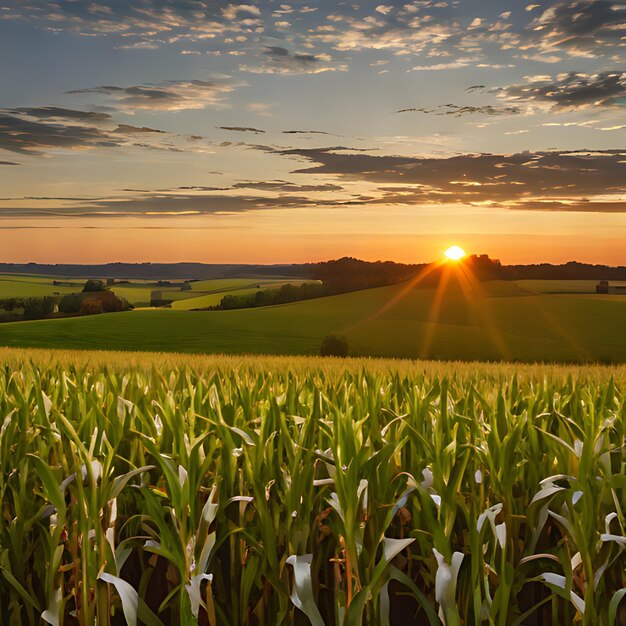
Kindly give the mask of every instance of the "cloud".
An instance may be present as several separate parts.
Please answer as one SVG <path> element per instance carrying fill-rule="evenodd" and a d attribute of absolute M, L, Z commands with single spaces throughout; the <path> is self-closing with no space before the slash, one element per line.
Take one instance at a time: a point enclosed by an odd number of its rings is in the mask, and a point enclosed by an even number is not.
<path fill-rule="evenodd" d="M 107 95 L 109 103 L 117 109 L 126 112 L 133 112 L 139 110 L 170 111 L 176 111 L 209 108 L 222 108 L 226 106 L 225 99 L 226 95 L 235 90 L 237 86 L 233 83 L 215 80 L 211 81 L 193 80 L 173 80 L 160 83 L 124 87 L 107 85 L 75 90 L 67 93 L 74 95 Z"/>
<path fill-rule="evenodd" d="M 442 158 L 388 156 L 343 152 L 332 149 L 294 149 L 281 152 L 293 158 L 313 162 L 313 166 L 296 170 L 297 174 L 333 175 L 341 179 L 386 186 L 377 188 L 378 197 L 368 202 L 387 204 L 458 204 L 524 210 L 551 210 L 597 212 L 626 212 L 626 152 L 615 150 L 596 151 L 526 152 L 511 154 L 465 154 Z"/>
<path fill-rule="evenodd" d="M 23 154 L 30 154 L 45 149 L 53 149 L 57 148 L 68 149 L 103 147 L 109 148 L 121 145 L 120 141 L 114 138 L 107 132 L 93 126 L 87 126 L 72 124 L 61 124 L 35 120 L 24 117 L 0 113 L 0 149 Z"/>
<path fill-rule="evenodd" d="M 238 5 L 230 4 L 222 10 L 223 16 L 228 20 L 235 20 L 241 12 L 251 14 L 255 16 L 260 16 L 261 13 L 259 8 L 255 5 L 243 4 Z"/>
<path fill-rule="evenodd" d="M 464 115 L 472 115 L 476 114 L 492 116 L 511 115 L 516 115 L 522 112 L 520 108 L 515 106 L 499 107 L 495 107 L 491 105 L 477 106 L 464 106 L 452 104 L 440 105 L 434 108 L 428 108 L 424 107 L 403 109 L 395 112 L 399 113 L 412 112 L 418 112 L 428 114 L 433 114 L 441 116 L 450 115 L 457 117 L 461 117 Z"/>
<path fill-rule="evenodd" d="M 250 132 L 260 134 L 264 133 L 267 131 L 252 127 L 230 126 L 220 126 L 216 127 L 223 130 L 241 132 Z"/>
<path fill-rule="evenodd" d="M 346 71 L 347 67 L 342 64 L 333 64 L 332 58 L 328 54 L 319 55 L 304 53 L 294 53 L 281 46 L 265 46 L 262 56 L 261 64 L 252 66 L 244 65 L 240 66 L 241 71 L 259 74 L 315 74 L 333 71 Z"/>
<path fill-rule="evenodd" d="M 367 18 L 361 19 L 348 16 L 340 18 L 344 23 L 336 29 L 328 30 L 320 26 L 312 36 L 316 40 L 330 44 L 336 49 L 342 51 L 379 50 L 417 54 L 433 49 L 438 49 L 445 43 L 463 32 L 460 23 L 455 20 L 440 23 L 433 20 L 424 21 L 419 18 L 403 19 L 399 16 L 383 15 L 376 18 Z"/>
<path fill-rule="evenodd" d="M 338 136 L 331 133 L 323 131 L 307 130 L 285 130 L 287 131 L 282 131 L 283 134 L 308 134 L 325 135 L 329 135 Z"/>
<path fill-rule="evenodd" d="M 479 60 L 478 58 L 461 58 L 454 61 L 429 65 L 423 65 L 415 66 L 411 69 L 414 71 L 438 71 L 464 68 L 473 64 Z"/>
<path fill-rule="evenodd" d="M 552 64 L 561 62 L 562 58 L 556 55 L 551 55 L 544 52 L 533 54 L 522 54 L 520 58 L 536 62 Z"/>
<path fill-rule="evenodd" d="M 563 50 L 574 56 L 594 57 L 611 51 L 611 47 L 620 44 L 626 34 L 626 5 L 609 0 L 565 0 L 553 4 L 543 11 L 541 15 L 532 21 L 529 28 L 540 40 L 539 47 L 545 50 Z"/>
<path fill-rule="evenodd" d="M 232 188 L 239 189 L 253 189 L 265 191 L 270 191 L 304 192 L 331 192 L 344 190 L 341 186 L 329 183 L 314 185 L 306 185 L 280 180 L 276 181 L 245 181 L 234 184 Z"/>
<path fill-rule="evenodd" d="M 417 65 L 419 71 L 467 66 L 466 58 L 485 58 L 496 50 L 521 53 L 529 59 L 553 62 L 561 58 L 554 53 L 593 57 L 607 54 L 624 42 L 626 5 L 615 0 L 553 0 L 543 5 L 528 5 L 529 10 L 494 12 L 488 2 L 479 3 L 470 14 L 460 1 L 407 1 L 381 4 L 369 3 L 320 2 L 316 7 L 277 4 L 270 0 L 258 0 L 253 3 L 210 2 L 199 0 L 143 0 L 137 2 L 78 0 L 63 2 L 56 0 L 22 0 L 12 3 L 4 18 L 31 20 L 54 32 L 67 31 L 84 35 L 116 38 L 116 48 L 148 50 L 176 44 L 180 54 L 200 52 L 195 45 L 211 40 L 217 46 L 229 44 L 213 53 L 243 54 L 270 41 L 277 41 L 269 47 L 286 50 L 297 46 L 301 53 L 283 55 L 282 64 L 276 60 L 242 66 L 243 71 L 258 73 L 302 73 L 315 67 L 297 56 L 313 56 L 321 60 L 317 71 L 329 71 L 342 67 L 323 59 L 334 52 L 386 51 L 399 56 L 427 58 L 450 57 L 438 63 Z M 245 42 L 245 49 L 235 49 Z"/>
<path fill-rule="evenodd" d="M 541 77 L 529 83 L 513 85 L 494 90 L 502 97 L 512 101 L 547 103 L 555 110 L 581 109 L 595 107 L 611 107 L 624 106 L 626 102 L 626 72 L 618 71 L 607 71 L 596 74 L 588 74 L 573 72 L 560 74 L 554 79 L 547 77 Z"/>
<path fill-rule="evenodd" d="M 50 217 L 64 218 L 77 217 L 97 217 L 101 218 L 118 217 L 182 217 L 187 216 L 236 214 L 262 210 L 274 210 L 333 205 L 337 203 L 327 200 L 315 200 L 309 197 L 289 194 L 259 195 L 241 195 L 237 193 L 206 192 L 201 188 L 189 187 L 176 192 L 144 191 L 119 197 L 93 198 L 20 198 L 20 207 L 12 204 L 15 199 L 0 199 L 0 218 L 27 218 Z M 31 206 L 23 206 L 26 200 L 30 201 Z M 194 192 L 180 193 L 186 189 Z M 289 191 L 289 184 L 284 190 Z M 291 187 L 292 193 L 297 190 Z"/>
<path fill-rule="evenodd" d="M 8 111 L 14 114 L 23 115 L 43 120 L 63 122 L 69 120 L 85 123 L 92 123 L 97 124 L 109 122 L 113 119 L 108 113 L 84 111 L 52 106 L 45 106 L 43 107 L 21 107 L 14 109 Z"/>
<path fill-rule="evenodd" d="M 58 2 L 54 0 L 21 0 L 10 8 L 12 19 L 25 19 L 39 21 L 55 32 L 64 30 L 87 36 L 109 36 L 130 38 L 132 42 L 119 47 L 153 49 L 180 39 L 199 41 L 228 33 L 254 32 L 260 26 L 259 17 L 262 11 L 254 4 L 226 4 L 220 0 L 216 2 L 202 2 L 198 0 L 143 0 L 139 2 L 125 2 L 117 0 L 103 0 L 97 3 L 92 0 L 73 0 L 69 2 Z"/>
<path fill-rule="evenodd" d="M 125 124 L 121 124 L 112 132 L 130 135 L 133 134 L 142 134 L 151 133 L 166 134 L 166 132 L 148 127 L 139 127 Z"/>
<path fill-rule="evenodd" d="M 15 153 L 37 155 L 54 149 L 73 150 L 103 148 L 133 147 L 177 151 L 177 147 L 165 141 L 153 141 L 150 136 L 170 135 L 162 131 L 147 127 L 139 127 L 122 124 L 118 125 L 109 114 L 56 107 L 24 107 L 8 110 L 0 110 L 0 149 Z M 135 142 L 140 134 L 142 143 Z"/>

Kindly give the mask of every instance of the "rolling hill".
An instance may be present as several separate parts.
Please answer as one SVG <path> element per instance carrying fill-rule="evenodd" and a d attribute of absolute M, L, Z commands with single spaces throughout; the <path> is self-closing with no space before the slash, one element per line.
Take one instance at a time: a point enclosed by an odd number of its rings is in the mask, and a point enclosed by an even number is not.
<path fill-rule="evenodd" d="M 44 321 L 0 324 L 0 345 L 65 348 L 162 351 L 197 353 L 241 353 L 316 354 L 323 336 L 333 333 L 347 335 L 352 355 L 477 360 L 493 360 L 579 362 L 595 361 L 626 362 L 626 335 L 623 331 L 626 314 L 626 298 L 576 294 L 544 294 L 531 291 L 509 282 L 492 281 L 477 284 L 469 296 L 456 284 L 451 284 L 438 305 L 434 288 L 415 288 L 402 284 L 267 308 L 203 312 L 167 310 L 151 310 Z"/>

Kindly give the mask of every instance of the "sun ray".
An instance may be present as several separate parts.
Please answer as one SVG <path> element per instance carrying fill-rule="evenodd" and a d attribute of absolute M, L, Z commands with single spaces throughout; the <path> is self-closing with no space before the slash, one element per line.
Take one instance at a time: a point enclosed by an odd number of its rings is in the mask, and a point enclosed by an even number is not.
<path fill-rule="evenodd" d="M 426 330 L 424 336 L 422 347 L 420 353 L 422 358 L 427 358 L 435 333 L 435 327 L 439 319 L 442 304 L 451 275 L 451 267 L 447 264 L 443 269 L 439 283 L 433 300 L 428 318 L 426 322 Z"/>
<path fill-rule="evenodd" d="M 501 357 L 505 359 L 510 358 L 510 352 L 501 331 L 496 325 L 489 309 L 487 298 L 487 294 L 480 282 L 476 277 L 469 266 L 461 264 L 458 266 L 460 282 L 462 288 L 466 294 L 466 298 L 470 299 L 473 306 L 472 311 L 477 313 L 482 326 L 486 329 L 489 336 L 493 344 Z"/>
<path fill-rule="evenodd" d="M 445 265 L 445 261 L 439 261 L 429 265 L 421 270 L 418 274 L 409 280 L 401 290 L 400 290 L 371 315 L 341 330 L 346 332 L 365 323 L 370 322 L 378 318 L 402 300 L 420 283 L 426 278 Z"/>

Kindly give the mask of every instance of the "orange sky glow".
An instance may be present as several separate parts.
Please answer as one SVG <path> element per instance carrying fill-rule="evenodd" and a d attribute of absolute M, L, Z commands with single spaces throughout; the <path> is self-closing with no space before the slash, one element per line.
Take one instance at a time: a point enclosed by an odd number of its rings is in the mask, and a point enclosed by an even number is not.
<path fill-rule="evenodd" d="M 452 244 L 499 259 L 505 264 L 577 261 L 626 266 L 626 153 L 624 135 L 626 6 L 602 0 L 551 0 L 541 3 L 497 2 L 327 2 L 282 4 L 269 0 L 252 0 L 248 3 L 147 0 L 137 3 L 114 0 L 22 0 L 0 4 L 1 89 L 0 94 L 0 262 L 85 263 L 118 262 L 297 263 L 349 256 L 420 263 L 435 260 Z"/>

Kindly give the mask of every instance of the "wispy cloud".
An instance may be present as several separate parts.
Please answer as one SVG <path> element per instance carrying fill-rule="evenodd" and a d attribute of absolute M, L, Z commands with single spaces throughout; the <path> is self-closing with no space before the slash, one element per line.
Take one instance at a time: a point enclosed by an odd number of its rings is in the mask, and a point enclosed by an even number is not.
<path fill-rule="evenodd" d="M 621 43 L 626 33 L 626 5 L 609 0 L 565 0 L 548 5 L 540 15 L 531 22 L 528 29 L 535 36 L 530 39 L 536 41 L 539 48 L 553 52 L 561 50 L 573 56 L 594 57 L 611 52 L 612 47 Z"/>
<path fill-rule="evenodd" d="M 626 72 L 618 71 L 608 71 L 595 74 L 588 74 L 575 72 L 563 73 L 554 78 L 548 77 L 541 77 L 531 82 L 512 85 L 494 90 L 494 92 L 510 101 L 544 103 L 551 106 L 553 110 L 565 110 L 605 107 L 624 107 L 626 103 Z"/>
<path fill-rule="evenodd" d="M 295 170 L 298 174 L 332 175 L 345 180 L 359 181 L 386 186 L 376 189 L 380 195 L 368 202 L 391 204 L 458 204 L 507 209 L 598 212 L 626 212 L 624 193 L 626 189 L 626 153 L 618 150 L 590 151 L 528 152 L 513 154 L 466 154 L 441 158 L 387 156 L 345 152 L 329 149 L 295 149 L 282 154 L 314 162 L 311 167 Z"/>
<path fill-rule="evenodd" d="M 123 141 L 112 136 L 110 132 L 92 125 L 81 125 L 70 122 L 61 123 L 58 119 L 53 121 L 24 115 L 13 115 L 0 112 L 0 149 L 23 154 L 36 153 L 41 150 L 58 148 L 69 149 L 104 147 L 109 148 L 121 145 Z"/>
<path fill-rule="evenodd" d="M 66 150 L 105 149 L 127 147 L 173 151 L 183 150 L 171 143 L 169 133 L 154 128 L 119 124 L 107 113 L 84 111 L 58 107 L 23 107 L 0 111 L 0 149 L 15 153 L 38 155 L 57 149 Z"/>
<path fill-rule="evenodd" d="M 489 105 L 478 106 L 447 104 L 431 108 L 425 107 L 401 109 L 396 113 L 416 112 L 441 116 L 448 116 L 461 117 L 465 115 L 476 115 L 497 116 L 516 115 L 522 113 L 522 108 L 515 106 L 506 106 L 500 107 Z"/>
<path fill-rule="evenodd" d="M 248 65 L 244 64 L 240 66 L 241 71 L 259 74 L 316 74 L 335 71 L 345 71 L 348 67 L 344 64 L 334 62 L 331 56 L 327 54 L 315 54 L 292 52 L 281 46 L 266 46 L 261 55 L 261 62 L 255 65 Z"/>
<path fill-rule="evenodd" d="M 237 132 L 249 132 L 258 134 L 262 134 L 266 132 L 265 130 L 259 129 L 253 127 L 233 126 L 219 126 L 218 128 L 222 130 L 232 131 Z"/>
<path fill-rule="evenodd" d="M 171 80 L 160 83 L 129 86 L 125 87 L 109 85 L 73 90 L 68 94 L 77 95 L 102 95 L 107 96 L 109 105 L 122 111 L 130 113 L 140 110 L 167 111 L 177 111 L 209 108 L 223 108 L 227 105 L 226 96 L 239 86 L 231 82 L 216 80 L 209 81 L 197 80 Z"/>

